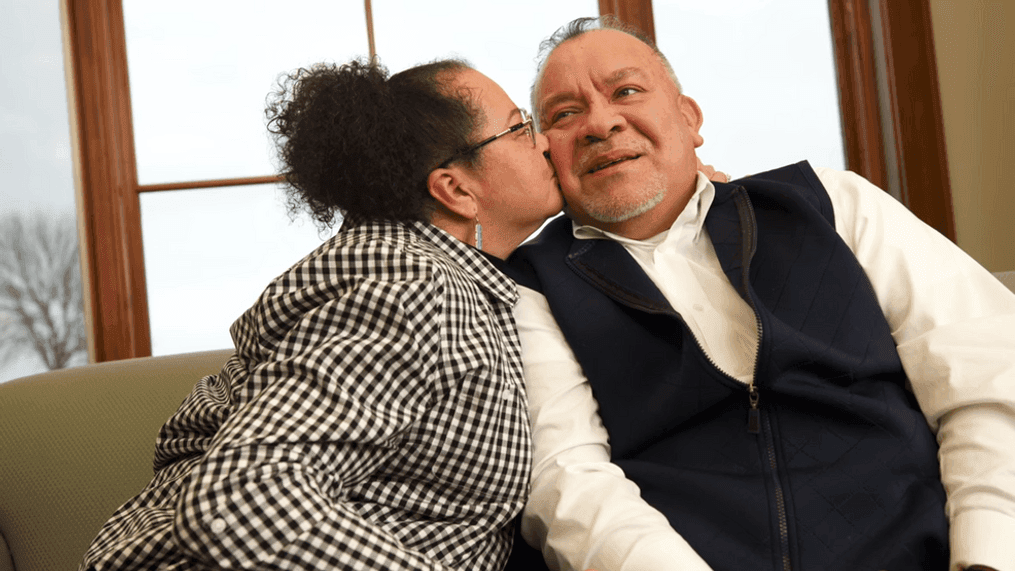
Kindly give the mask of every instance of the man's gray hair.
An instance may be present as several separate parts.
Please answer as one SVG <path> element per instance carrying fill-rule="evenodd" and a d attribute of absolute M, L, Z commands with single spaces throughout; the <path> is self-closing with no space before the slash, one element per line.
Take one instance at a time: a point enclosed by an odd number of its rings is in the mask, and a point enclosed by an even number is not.
<path fill-rule="evenodd" d="M 537 94 L 545 69 L 547 61 L 557 47 L 566 42 L 593 30 L 616 30 L 632 36 L 650 47 L 661 63 L 677 89 L 678 93 L 682 93 L 682 88 L 673 69 L 665 55 L 660 51 L 653 40 L 640 30 L 612 15 L 605 15 L 596 18 L 588 17 L 578 18 L 559 28 L 548 38 L 540 43 L 537 59 L 538 64 L 536 77 L 530 91 L 530 102 L 534 121 L 538 129 L 541 113 L 537 103 Z"/>

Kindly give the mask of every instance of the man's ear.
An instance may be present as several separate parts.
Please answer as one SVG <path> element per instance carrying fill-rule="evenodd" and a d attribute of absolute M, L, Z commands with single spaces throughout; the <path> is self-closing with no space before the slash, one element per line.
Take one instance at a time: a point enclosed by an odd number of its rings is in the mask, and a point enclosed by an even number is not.
<path fill-rule="evenodd" d="M 704 143 L 703 138 L 699 132 L 703 122 L 703 115 L 699 106 L 693 98 L 685 95 L 680 95 L 679 99 L 680 111 L 684 117 L 693 135 L 692 139 L 695 147 L 699 147 Z"/>
<path fill-rule="evenodd" d="M 476 218 L 478 211 L 478 204 L 474 195 L 471 182 L 458 167 L 436 169 L 428 175 L 427 184 L 429 192 L 436 201 L 449 211 L 468 220 L 472 220 Z"/>

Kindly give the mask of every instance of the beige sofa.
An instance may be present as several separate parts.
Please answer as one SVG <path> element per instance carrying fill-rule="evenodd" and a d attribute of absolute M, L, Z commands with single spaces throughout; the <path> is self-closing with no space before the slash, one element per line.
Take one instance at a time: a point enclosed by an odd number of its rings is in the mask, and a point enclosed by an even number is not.
<path fill-rule="evenodd" d="M 172 414 L 200 376 L 218 372 L 232 351 L 213 351 L 172 356 L 134 359 L 55 371 L 0 384 L 0 571 L 67 571 L 75 569 L 89 543 L 114 510 L 144 487 L 151 477 L 154 439 L 163 422 Z M 543 566 L 525 558 L 532 554 L 515 553 L 514 569 L 531 569 Z M 1015 271 L 997 275 L 1015 292 Z"/>
<path fill-rule="evenodd" d="M 228 350 L 111 362 L 49 372 L 0 384 L 0 571 L 69 571 L 76 569 L 88 545 L 115 509 L 142 489 L 151 478 L 155 436 L 163 423 L 176 409 L 200 377 L 217 372 L 233 352 Z"/>

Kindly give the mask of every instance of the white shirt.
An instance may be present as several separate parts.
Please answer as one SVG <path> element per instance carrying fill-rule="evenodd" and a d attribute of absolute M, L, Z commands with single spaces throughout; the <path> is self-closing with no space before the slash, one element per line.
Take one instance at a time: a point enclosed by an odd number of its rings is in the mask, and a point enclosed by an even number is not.
<path fill-rule="evenodd" d="M 975 261 L 884 192 L 854 173 L 817 168 L 816 172 L 832 200 L 836 230 L 855 255 L 868 276 L 887 319 L 913 391 L 939 443 L 942 479 L 948 498 L 946 508 L 950 522 L 952 566 L 980 563 L 1003 571 L 1015 569 L 1015 296 Z M 551 568 L 606 571 L 710 569 L 659 512 L 642 500 L 638 489 L 610 459 L 608 437 L 590 387 L 541 294 L 522 287 L 516 314 L 521 339 L 534 442 L 532 492 L 523 517 L 522 532 L 528 543 L 541 546 Z M 699 172 L 695 194 L 670 229 L 645 241 L 632 240 L 576 223 L 574 233 L 577 239 L 612 239 L 622 243 L 683 318 L 707 354 L 720 369 L 745 383 L 752 377 L 757 334 L 754 314 L 724 276 L 703 222 L 715 196 L 714 186 Z"/>

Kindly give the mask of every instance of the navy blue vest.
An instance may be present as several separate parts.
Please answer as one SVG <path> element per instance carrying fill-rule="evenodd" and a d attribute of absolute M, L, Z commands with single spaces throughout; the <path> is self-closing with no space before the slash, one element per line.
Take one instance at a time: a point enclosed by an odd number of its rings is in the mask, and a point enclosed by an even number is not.
<path fill-rule="evenodd" d="M 644 498 L 667 516 L 671 524 L 714 569 L 889 570 L 948 569 L 948 529 L 934 437 L 910 391 L 887 323 L 866 275 L 835 229 L 830 198 L 806 161 L 729 184 L 716 184 L 716 198 L 704 222 L 726 276 L 755 312 L 761 333 L 755 373 L 756 407 L 745 385 L 723 374 L 710 361 L 681 318 L 621 245 L 609 240 L 574 240 L 569 219 L 553 221 L 534 244 L 520 248 L 510 260 L 516 280 L 542 292 L 591 384 L 610 438 L 613 459 L 640 488 Z"/>

